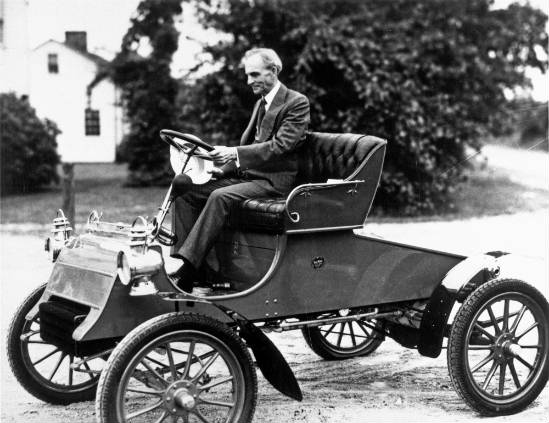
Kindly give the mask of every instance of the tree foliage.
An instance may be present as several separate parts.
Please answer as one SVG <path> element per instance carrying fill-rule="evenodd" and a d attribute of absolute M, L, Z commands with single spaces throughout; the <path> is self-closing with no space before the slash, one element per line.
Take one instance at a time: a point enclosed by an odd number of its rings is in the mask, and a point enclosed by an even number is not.
<path fill-rule="evenodd" d="M 183 85 L 181 100 L 181 127 L 193 129 L 215 143 L 236 144 L 249 116 L 253 100 L 239 63 L 243 53 L 251 47 L 262 46 L 274 48 L 281 56 L 284 66 L 281 78 L 287 85 L 306 94 L 311 102 L 311 129 L 316 131 L 365 133 L 387 138 L 388 146 L 383 176 L 376 203 L 379 208 L 407 213 L 428 212 L 445 205 L 463 170 L 466 147 L 479 148 L 481 136 L 491 128 L 497 128 L 505 118 L 506 104 L 504 90 L 530 84 L 523 71 L 527 65 L 546 71 L 547 63 L 536 54 L 536 48 L 547 51 L 546 14 L 529 6 L 514 4 L 505 9 L 492 10 L 490 0 L 368 0 L 213 0 L 197 2 L 201 24 L 230 35 L 228 40 L 205 48 L 219 65 L 218 70 L 198 79 L 195 85 Z"/>
<path fill-rule="evenodd" d="M 0 105 L 1 183 L 1 194 L 25 193 L 34 191 L 53 182 L 58 182 L 56 167 L 59 162 L 59 157 L 56 150 L 57 146 L 56 137 L 59 131 L 54 123 L 47 119 L 43 121 L 38 118 L 34 110 L 26 99 L 17 97 L 14 93 L 1 93 L 0 98 Z"/>
<path fill-rule="evenodd" d="M 170 74 L 170 66 L 173 53 L 177 50 L 179 34 L 174 25 L 174 17 L 182 13 L 181 0 L 143 0 L 139 4 L 130 26 L 122 41 L 121 50 L 112 62 L 109 70 L 114 80 L 122 89 L 122 96 L 129 123 L 126 148 L 128 164 L 130 185 L 148 185 L 162 183 L 167 177 L 167 163 L 168 150 L 159 144 L 158 134 L 160 129 L 173 127 L 175 120 L 175 100 L 179 86 Z M 143 55 L 139 54 L 139 48 L 149 49 L 151 54 Z"/>

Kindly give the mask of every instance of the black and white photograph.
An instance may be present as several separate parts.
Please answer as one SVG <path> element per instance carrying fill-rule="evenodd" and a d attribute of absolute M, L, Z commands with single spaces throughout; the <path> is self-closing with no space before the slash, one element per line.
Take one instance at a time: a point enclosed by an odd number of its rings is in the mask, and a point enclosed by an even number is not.
<path fill-rule="evenodd" d="M 0 422 L 5 423 L 336 423 L 547 422 L 549 414 L 549 3 L 545 0 L 0 0 Z"/>

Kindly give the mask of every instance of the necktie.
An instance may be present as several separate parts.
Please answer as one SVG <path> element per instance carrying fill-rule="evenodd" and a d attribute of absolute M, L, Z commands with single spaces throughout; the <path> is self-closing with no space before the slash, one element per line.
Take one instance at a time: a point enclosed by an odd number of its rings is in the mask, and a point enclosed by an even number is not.
<path fill-rule="evenodd" d="M 260 129 L 262 121 L 266 112 L 266 102 L 264 97 L 262 97 L 259 107 L 257 116 L 256 127 L 256 135 L 255 137 L 257 141 L 259 138 Z"/>

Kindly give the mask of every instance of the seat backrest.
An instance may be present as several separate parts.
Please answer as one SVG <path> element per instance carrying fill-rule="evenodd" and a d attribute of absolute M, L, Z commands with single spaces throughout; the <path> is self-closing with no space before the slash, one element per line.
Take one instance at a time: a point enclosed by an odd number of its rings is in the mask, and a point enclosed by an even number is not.
<path fill-rule="evenodd" d="M 352 179 L 358 171 L 361 165 L 371 152 L 379 146 L 385 144 L 385 140 L 372 136 L 346 133 L 342 134 L 309 132 L 306 137 L 305 143 L 299 154 L 299 159 L 297 179 L 297 184 L 326 182 L 327 179 Z"/>

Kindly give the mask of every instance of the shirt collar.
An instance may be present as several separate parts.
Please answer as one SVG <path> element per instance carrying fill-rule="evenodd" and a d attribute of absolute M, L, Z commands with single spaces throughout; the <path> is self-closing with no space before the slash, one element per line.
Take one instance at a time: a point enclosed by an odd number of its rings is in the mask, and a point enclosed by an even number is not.
<path fill-rule="evenodd" d="M 269 108 L 271 104 L 281 85 L 280 81 L 277 81 L 274 86 L 269 93 L 264 96 L 265 102 L 265 110 L 267 111 Z"/>

